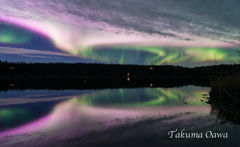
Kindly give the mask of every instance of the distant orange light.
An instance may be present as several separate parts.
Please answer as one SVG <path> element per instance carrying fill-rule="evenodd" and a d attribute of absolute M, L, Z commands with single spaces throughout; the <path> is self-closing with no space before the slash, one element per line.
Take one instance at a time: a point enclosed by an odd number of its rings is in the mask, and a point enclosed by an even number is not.
<path fill-rule="evenodd" d="M 130 74 L 131 73 L 127 73 L 128 77 Z"/>
<path fill-rule="evenodd" d="M 131 80 L 129 79 L 131 78 L 127 78 L 127 81 Z"/>
<path fill-rule="evenodd" d="M 11 87 L 14 87 L 14 84 L 10 84 Z"/>
<path fill-rule="evenodd" d="M 14 67 L 10 67 L 10 69 L 14 69 Z"/>
<path fill-rule="evenodd" d="M 151 67 L 148 69 L 153 70 L 153 68 Z"/>
<path fill-rule="evenodd" d="M 86 82 L 86 80 L 83 81 Z"/>

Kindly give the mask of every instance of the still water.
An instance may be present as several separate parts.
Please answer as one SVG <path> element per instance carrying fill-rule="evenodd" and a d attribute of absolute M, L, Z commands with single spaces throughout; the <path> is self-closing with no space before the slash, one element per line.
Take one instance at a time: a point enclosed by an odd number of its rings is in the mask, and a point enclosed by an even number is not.
<path fill-rule="evenodd" d="M 226 146 L 237 145 L 240 135 L 239 126 L 230 122 L 224 123 L 220 122 L 225 121 L 217 117 L 217 110 L 214 110 L 210 105 L 206 103 L 207 99 L 203 94 L 207 94 L 211 89 L 208 87 L 200 87 L 191 85 L 175 88 L 166 88 L 156 87 L 125 89 L 127 88 L 117 89 L 89 90 L 65 90 L 61 91 L 47 90 L 37 90 L 13 91 L 1 92 L 0 97 L 0 147 L 21 146 L 104 146 L 174 146 L 178 145 L 187 146 Z"/>

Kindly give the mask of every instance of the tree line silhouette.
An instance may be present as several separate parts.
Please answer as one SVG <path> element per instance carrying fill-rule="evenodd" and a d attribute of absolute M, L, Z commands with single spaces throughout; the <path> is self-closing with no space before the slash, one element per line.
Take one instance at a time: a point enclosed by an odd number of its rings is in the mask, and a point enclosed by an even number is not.
<path fill-rule="evenodd" d="M 130 64 L 126 65 L 112 64 L 90 63 L 34 63 L 14 62 L 0 61 L 0 77 L 9 77 L 13 76 L 20 77 L 43 77 L 52 76 L 61 78 L 64 77 L 146 77 L 144 78 L 151 77 L 207 77 L 210 75 L 215 75 L 218 71 L 223 71 L 240 70 L 240 64 L 225 64 L 208 66 L 194 67 L 186 67 L 170 65 L 132 65 Z"/>
<path fill-rule="evenodd" d="M 23 91 L 28 89 L 37 90 L 43 89 L 54 90 L 64 90 L 68 89 L 81 90 L 85 89 L 88 90 L 113 89 L 124 88 L 143 88 L 147 87 L 152 88 L 156 87 L 167 88 L 180 87 L 184 86 L 191 85 L 206 87 L 210 87 L 209 81 L 208 78 L 135 78 L 131 77 L 129 78 L 124 77 L 118 78 L 90 78 L 84 77 L 86 78 L 22 78 L 7 78 L 1 79 L 0 88 L 0 93 L 4 91 L 6 92 L 10 90 L 16 90 Z"/>

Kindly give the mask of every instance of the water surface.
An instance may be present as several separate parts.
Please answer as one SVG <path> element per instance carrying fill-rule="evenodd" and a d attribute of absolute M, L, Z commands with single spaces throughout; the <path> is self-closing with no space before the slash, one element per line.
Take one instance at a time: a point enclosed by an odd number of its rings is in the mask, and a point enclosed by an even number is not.
<path fill-rule="evenodd" d="M 93 90 L 65 90 L 61 91 L 45 90 L 6 91 L 6 93 L 2 92 L 0 96 L 0 146 L 98 146 L 155 146 L 166 145 L 175 146 L 181 144 L 185 146 L 202 146 L 206 144 L 215 146 L 224 144 L 233 145 L 237 143 L 239 126 L 229 123 L 225 123 L 224 125 L 220 125 L 221 120 L 214 114 L 211 106 L 206 103 L 207 99 L 202 96 L 210 91 L 210 87 L 201 87 L 189 85 L 177 88 L 163 88 L 159 87 L 149 88 L 128 88 Z M 198 138 L 194 137 L 190 138 L 176 138 L 181 131 L 185 133 L 194 133 L 203 134 L 202 138 Z M 228 133 L 226 138 L 214 138 L 209 131 L 213 133 Z M 176 131 L 172 137 L 170 131 Z M 208 131 L 208 136 L 205 135 Z"/>

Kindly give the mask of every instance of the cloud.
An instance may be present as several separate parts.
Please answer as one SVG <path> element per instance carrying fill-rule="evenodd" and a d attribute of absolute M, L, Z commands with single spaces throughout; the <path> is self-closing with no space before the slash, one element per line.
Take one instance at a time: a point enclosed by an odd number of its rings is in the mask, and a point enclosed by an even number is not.
<path fill-rule="evenodd" d="M 46 56 L 59 56 L 72 57 L 74 56 L 66 53 L 55 52 L 49 51 L 34 50 L 32 49 L 17 48 L 7 47 L 0 47 L 0 54 L 12 54 L 26 56 L 31 57 L 35 57 L 48 58 L 50 58 Z M 45 56 L 40 56 L 43 55 Z"/>
<path fill-rule="evenodd" d="M 86 0 L 45 0 L 36 2 L 32 0 L 14 0 L 10 1 L 2 1 L 4 7 L 2 7 L 1 12 L 4 16 L 16 18 L 15 17 L 29 20 L 38 21 L 43 21 L 49 19 L 54 19 L 62 22 L 76 24 L 84 23 L 88 25 L 91 24 L 102 24 L 100 29 L 118 32 L 122 31 L 128 34 L 137 33 L 144 33 L 152 35 L 167 36 L 185 39 L 186 38 L 183 34 L 187 33 L 195 35 L 208 37 L 213 39 L 237 41 L 240 37 L 235 31 L 240 31 L 239 26 L 240 20 L 237 20 L 240 14 L 239 6 L 240 2 L 236 0 L 224 0 L 220 2 L 216 0 L 210 1 L 205 1 L 197 0 L 193 1 L 189 0 L 182 0 L 181 2 L 174 0 L 165 1 L 161 0 L 138 1 L 124 0 L 120 2 L 115 0 L 110 1 L 106 0 L 99 1 L 95 0 L 90 1 Z"/>
<path fill-rule="evenodd" d="M 35 55 L 37 56 L 29 55 L 22 55 L 26 57 L 30 57 L 43 58 L 58 58 L 56 57 L 51 57 L 43 56 Z"/>

